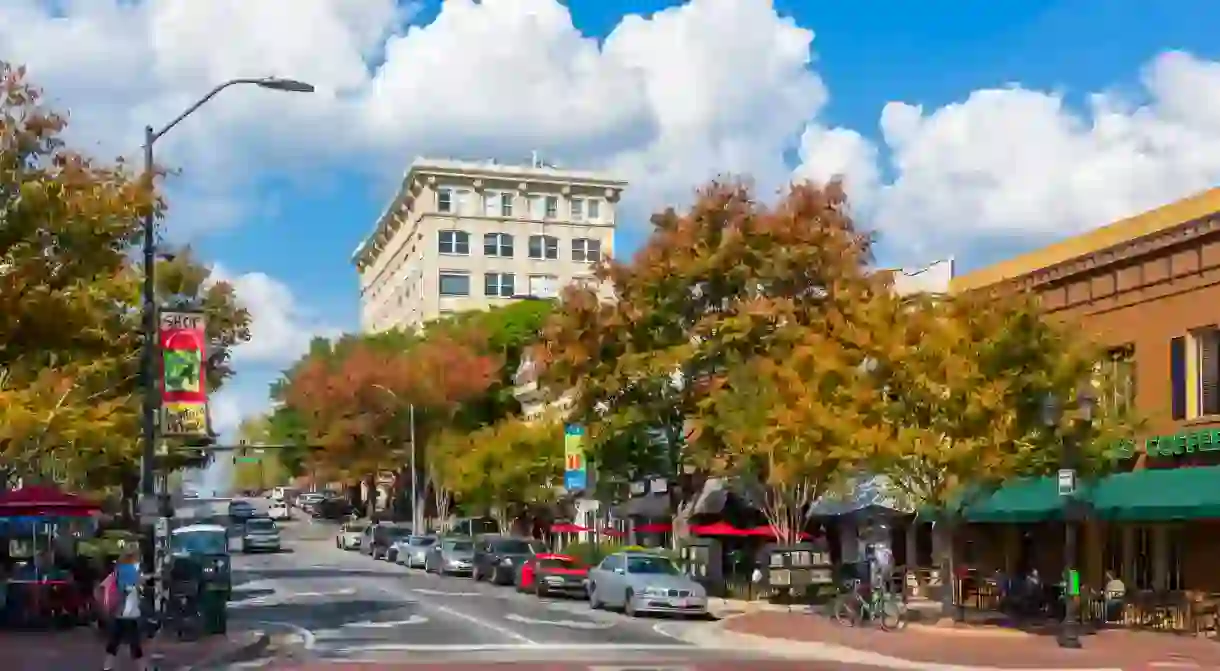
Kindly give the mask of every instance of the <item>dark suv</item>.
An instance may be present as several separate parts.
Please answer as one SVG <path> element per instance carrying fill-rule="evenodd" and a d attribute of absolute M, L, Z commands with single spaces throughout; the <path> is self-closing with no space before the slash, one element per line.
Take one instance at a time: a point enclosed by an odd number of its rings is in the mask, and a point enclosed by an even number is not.
<path fill-rule="evenodd" d="M 518 568 L 526 559 L 547 550 L 545 544 L 535 539 L 503 536 L 483 536 L 476 541 L 473 561 L 472 576 L 476 581 L 488 579 L 495 585 L 508 585 L 513 583 Z"/>
<path fill-rule="evenodd" d="M 407 524 L 388 523 L 384 522 L 374 525 L 372 530 L 370 547 L 361 549 L 374 559 L 388 559 L 390 546 L 399 540 L 406 538 L 411 535 L 411 526 Z"/>

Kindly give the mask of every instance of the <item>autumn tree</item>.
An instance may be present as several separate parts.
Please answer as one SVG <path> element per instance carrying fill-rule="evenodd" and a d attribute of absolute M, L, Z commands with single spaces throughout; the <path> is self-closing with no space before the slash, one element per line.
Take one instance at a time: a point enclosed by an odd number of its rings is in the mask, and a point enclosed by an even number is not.
<path fill-rule="evenodd" d="M 123 163 L 101 163 L 69 148 L 62 137 L 66 119 L 44 105 L 41 92 L 26 81 L 24 70 L 0 63 L 0 370 L 4 370 L 4 403 L 0 405 L 0 455 L 8 476 L 37 476 L 54 471 L 75 486 L 123 485 L 128 494 L 134 492 L 139 433 L 141 268 L 133 265 L 141 218 L 149 212 L 161 219 L 166 205 L 152 187 L 152 175 L 134 176 Z M 179 308 L 189 301 L 207 312 L 214 346 L 210 384 L 215 390 L 233 373 L 228 364 L 228 351 L 248 338 L 248 315 L 238 306 L 230 286 L 209 281 L 208 271 L 185 254 L 163 262 L 157 296 Z"/>
<path fill-rule="evenodd" d="M 515 519 L 524 514 L 533 506 L 553 501 L 562 482 L 564 432 L 562 423 L 553 419 L 530 421 L 511 417 L 469 434 L 452 434 L 448 440 L 437 441 L 435 459 L 443 464 L 438 473 L 444 487 L 455 494 L 467 511 L 491 515 L 500 523 L 502 529 L 510 529 Z"/>
<path fill-rule="evenodd" d="M 874 351 L 876 364 L 872 376 L 887 394 L 881 418 L 888 436 L 880 465 L 890 476 L 891 484 L 921 510 L 935 510 L 942 516 L 938 541 L 943 568 L 951 574 L 951 532 L 963 509 L 1014 478 L 1049 474 L 1062 459 L 1062 438 L 1075 422 L 1074 401 L 1082 384 L 1095 383 L 1101 396 L 1110 382 L 1093 375 L 1100 351 L 1078 333 L 1047 318 L 1029 296 L 976 292 L 951 296 L 917 295 L 892 303 L 893 329 L 881 332 Z M 1101 408 L 1079 439 L 1084 448 L 1084 470 L 1098 473 L 1113 463 L 1112 454 L 1120 437 L 1132 435 L 1138 419 L 1112 406 Z M 1048 397 L 1068 406 L 1057 426 L 1047 426 L 1045 407 Z"/>
<path fill-rule="evenodd" d="M 729 365 L 723 384 L 703 401 L 698 430 L 714 430 L 726 449 L 718 455 L 718 471 L 754 473 L 763 486 L 763 511 L 781 543 L 796 543 L 804 529 L 808 506 L 871 464 L 887 435 L 874 423 L 882 400 L 858 349 L 846 346 L 817 327 L 799 327 L 800 332 L 792 335 L 793 344 Z"/>
<path fill-rule="evenodd" d="M 668 210 L 652 217 L 653 234 L 629 262 L 609 260 L 597 266 L 596 275 L 604 289 L 569 287 L 543 334 L 547 384 L 556 393 L 579 389 L 572 417 L 589 425 L 600 474 L 615 470 L 629 478 L 650 472 L 680 473 L 680 462 L 707 467 L 724 447 L 711 423 L 695 437 L 690 432 L 708 395 L 724 387 L 729 366 L 786 346 L 796 327 L 827 323 L 827 339 L 847 338 L 852 307 L 877 289 L 877 281 L 868 271 L 872 237 L 856 229 L 839 184 L 792 186 L 773 207 L 758 202 L 747 185 L 715 182 L 701 191 L 694 205 L 685 213 Z M 642 452 L 619 452 L 626 463 L 609 463 L 603 446 L 625 434 Z"/>

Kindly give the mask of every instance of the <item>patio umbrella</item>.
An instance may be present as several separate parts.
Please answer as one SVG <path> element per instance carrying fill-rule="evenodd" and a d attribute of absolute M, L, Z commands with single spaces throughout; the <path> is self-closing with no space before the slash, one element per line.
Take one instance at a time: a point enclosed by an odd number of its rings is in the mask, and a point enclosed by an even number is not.
<path fill-rule="evenodd" d="M 30 486 L 0 494 L 0 516 L 11 517 L 36 516 L 59 517 L 87 517 L 100 510 L 100 506 L 78 495 L 64 492 L 55 487 L 39 486 Z"/>
<path fill-rule="evenodd" d="M 772 525 L 761 525 L 744 531 L 746 535 L 769 538 L 778 538 L 778 534 Z M 801 532 L 798 539 L 807 540 L 813 538 L 808 532 Z"/>
<path fill-rule="evenodd" d="M 578 533 L 591 530 L 586 527 L 572 523 L 558 523 L 551 526 L 551 533 Z"/>
<path fill-rule="evenodd" d="M 639 525 L 635 527 L 636 533 L 666 533 L 672 531 L 672 524 L 667 522 L 659 522 Z"/>

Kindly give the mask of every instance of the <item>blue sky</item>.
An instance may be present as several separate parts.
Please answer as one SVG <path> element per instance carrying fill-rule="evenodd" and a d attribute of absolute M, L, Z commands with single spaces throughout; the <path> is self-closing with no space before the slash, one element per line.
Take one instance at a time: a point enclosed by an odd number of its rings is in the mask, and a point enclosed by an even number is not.
<path fill-rule="evenodd" d="M 648 210 L 686 197 L 698 182 L 723 171 L 751 174 L 767 189 L 796 176 L 846 175 L 859 219 L 881 231 L 881 262 L 915 264 L 954 255 L 960 268 L 975 267 L 1215 184 L 1220 167 L 1220 50 L 1214 38 L 1220 4 L 1199 0 L 1050 0 L 813 2 L 806 0 L 572 1 L 561 7 L 550 0 L 459 0 L 392 5 L 392 0 L 215 0 L 209 4 L 174 0 L 68 0 L 53 14 L 43 0 L 13 0 L 0 7 L 0 58 L 29 63 L 35 79 L 72 112 L 76 138 L 117 154 L 137 145 L 142 124 L 170 118 L 210 83 L 230 77 L 272 74 L 310 79 L 321 91 L 308 97 L 249 90 L 229 91 L 165 140 L 162 156 L 183 173 L 174 179 L 168 235 L 192 243 L 243 290 L 256 313 L 256 341 L 245 353 L 241 379 L 226 395 L 225 422 L 262 407 L 266 385 L 312 334 L 355 328 L 358 296 L 349 253 L 373 225 L 407 163 L 417 154 L 518 159 L 539 148 L 569 164 L 616 171 L 633 183 L 618 251 L 629 252 L 642 238 Z"/>

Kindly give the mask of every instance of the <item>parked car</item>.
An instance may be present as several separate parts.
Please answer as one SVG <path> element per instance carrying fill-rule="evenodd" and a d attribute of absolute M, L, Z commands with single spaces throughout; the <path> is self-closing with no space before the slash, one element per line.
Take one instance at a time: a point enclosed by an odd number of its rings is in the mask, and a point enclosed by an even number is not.
<path fill-rule="evenodd" d="M 587 593 L 586 583 L 589 571 L 587 567 L 571 556 L 559 554 L 541 553 L 527 559 L 520 565 L 517 575 L 516 586 L 519 591 L 535 593 L 539 598 L 553 593 L 584 597 Z"/>
<path fill-rule="evenodd" d="M 312 515 L 314 506 L 318 502 L 322 501 L 325 497 L 324 493 L 320 492 L 310 492 L 301 494 L 297 497 L 297 505 L 305 512 Z"/>
<path fill-rule="evenodd" d="M 272 520 L 281 521 L 287 521 L 291 519 L 291 513 L 287 504 L 282 502 L 272 503 L 268 510 L 268 515 Z"/>
<path fill-rule="evenodd" d="M 373 524 L 370 544 L 365 553 L 374 559 L 388 559 L 389 549 L 396 541 L 411 535 L 411 526 L 407 524 L 388 522 Z"/>
<path fill-rule="evenodd" d="M 539 541 L 527 538 L 489 535 L 480 538 L 476 541 L 473 559 L 472 578 L 477 581 L 488 579 L 494 584 L 504 585 L 513 584 L 518 566 L 538 553 L 547 551 L 545 545 Z"/>
<path fill-rule="evenodd" d="M 271 518 L 256 517 L 247 521 L 241 539 L 242 553 L 249 553 L 257 551 L 265 551 L 278 552 L 282 549 L 279 529 Z"/>
<path fill-rule="evenodd" d="M 444 537 L 432 545 L 425 561 L 425 572 L 443 575 L 469 575 L 472 569 L 472 564 L 474 553 L 474 541 L 464 537 Z"/>
<path fill-rule="evenodd" d="M 336 535 L 336 547 L 343 550 L 356 551 L 360 550 L 363 536 L 365 531 L 369 526 L 368 522 L 356 521 L 352 521 L 344 524 Z"/>
<path fill-rule="evenodd" d="M 347 500 L 340 497 L 328 497 L 311 504 L 309 512 L 312 518 L 316 519 L 335 520 L 343 520 L 351 517 L 355 509 Z"/>
<path fill-rule="evenodd" d="M 247 501 L 241 500 L 235 500 L 229 502 L 227 511 L 231 522 L 235 524 L 240 524 L 255 516 L 256 511 L 253 505 Z"/>
<path fill-rule="evenodd" d="M 392 547 L 391 560 L 411 568 L 424 568 L 428 552 L 437 541 L 437 537 L 430 535 L 412 535 L 407 538 L 399 540 L 395 545 L 396 551 Z"/>
<path fill-rule="evenodd" d="M 590 606 L 595 609 L 607 606 L 620 607 L 631 617 L 644 612 L 677 614 L 695 616 L 706 616 L 708 605 L 706 592 L 704 588 L 678 569 L 669 559 L 659 555 L 642 552 L 619 552 L 608 556 L 596 567 L 589 571 L 588 588 Z"/>

